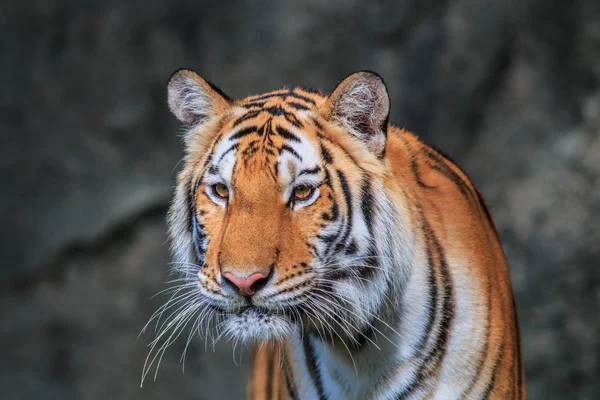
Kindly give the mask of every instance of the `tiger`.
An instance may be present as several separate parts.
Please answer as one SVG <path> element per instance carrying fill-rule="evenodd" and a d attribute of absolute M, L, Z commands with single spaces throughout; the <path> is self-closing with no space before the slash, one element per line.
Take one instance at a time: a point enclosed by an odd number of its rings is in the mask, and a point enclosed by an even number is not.
<path fill-rule="evenodd" d="M 359 71 L 344 78 L 330 94 L 304 86 L 288 86 L 269 92 L 235 100 L 191 69 L 180 69 L 171 76 L 167 86 L 168 108 L 183 126 L 184 158 L 167 218 L 173 262 L 191 292 L 179 296 L 185 310 L 178 326 L 194 318 L 197 330 L 211 332 L 214 340 L 228 339 L 253 348 L 252 373 L 246 390 L 250 399 L 526 399 L 518 320 L 507 264 L 492 217 L 482 195 L 459 166 L 439 150 L 420 141 L 415 134 L 390 124 L 390 97 L 384 80 L 375 72 Z"/>

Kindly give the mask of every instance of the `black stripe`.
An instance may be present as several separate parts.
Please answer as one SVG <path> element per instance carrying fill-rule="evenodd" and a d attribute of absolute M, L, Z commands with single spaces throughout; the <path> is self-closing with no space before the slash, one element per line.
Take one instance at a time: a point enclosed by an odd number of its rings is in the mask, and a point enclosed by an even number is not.
<path fill-rule="evenodd" d="M 346 247 L 345 252 L 346 255 L 355 255 L 358 250 L 356 242 L 353 238 L 350 242 L 350 244 Z"/>
<path fill-rule="evenodd" d="M 249 103 L 254 102 L 276 98 L 280 98 L 284 101 L 289 97 L 301 100 L 310 104 L 316 105 L 315 101 L 307 97 L 302 95 L 295 92 L 293 87 L 279 91 L 273 92 L 257 96 L 248 100 Z"/>
<path fill-rule="evenodd" d="M 203 168 L 206 168 L 212 161 L 215 149 L 220 142 L 223 136 L 222 132 L 212 143 L 210 151 L 205 161 L 204 160 Z"/>
<path fill-rule="evenodd" d="M 313 167 L 315 168 L 309 169 L 304 169 L 299 172 L 298 175 L 299 176 L 306 174 L 313 175 L 319 173 L 321 170 L 322 169 L 318 166 Z"/>
<path fill-rule="evenodd" d="M 196 194 L 196 190 L 202 183 L 202 176 L 195 185 L 189 187 L 187 199 L 189 215 L 188 218 L 188 227 L 191 237 L 192 245 L 194 252 L 195 259 L 196 264 L 200 265 L 204 264 L 205 258 L 205 251 L 202 249 L 200 241 L 206 239 L 206 235 L 203 227 L 197 219 L 194 201 Z M 199 212 L 201 215 L 205 212 L 201 211 Z"/>
<path fill-rule="evenodd" d="M 291 107 L 295 109 L 303 111 L 305 110 L 309 110 L 309 107 L 306 106 L 296 102 L 287 102 L 286 104 Z"/>
<path fill-rule="evenodd" d="M 317 362 L 315 353 L 310 342 L 309 334 L 305 334 L 302 339 L 303 349 L 306 362 L 306 366 L 314 386 L 317 392 L 318 396 L 320 400 L 325 400 L 326 398 L 324 392 L 323 383 L 317 366 Z"/>
<path fill-rule="evenodd" d="M 296 86 L 295 88 L 299 89 L 308 93 L 315 94 L 320 95 L 318 96 L 326 97 L 327 95 L 321 90 L 317 88 L 302 86 Z"/>
<path fill-rule="evenodd" d="M 497 234 L 493 220 L 486 203 L 481 194 L 471 182 L 470 176 L 449 156 L 439 149 L 431 145 L 425 145 L 429 148 L 426 152 L 427 156 L 437 164 L 430 166 L 456 184 L 461 192 L 469 202 L 477 200 L 476 201 L 484 211 L 487 220 L 494 230 L 494 233 Z M 465 180 L 449 167 L 447 161 L 455 167 L 467 178 Z M 475 193 L 475 198 L 473 197 L 473 193 Z"/>
<path fill-rule="evenodd" d="M 279 154 L 280 154 L 284 151 L 286 151 L 290 153 L 300 161 L 302 161 L 302 157 L 291 147 L 288 145 L 283 145 L 279 150 Z"/>
<path fill-rule="evenodd" d="M 313 117 L 312 120 L 315 125 L 319 130 L 323 130 L 323 125 L 318 121 L 319 120 Z"/>
<path fill-rule="evenodd" d="M 360 277 L 364 279 L 368 280 L 374 276 L 379 270 L 378 254 L 374 244 L 372 244 L 369 248 L 368 252 L 365 256 L 361 257 L 361 264 L 365 264 L 366 266 L 361 265 L 357 267 L 357 271 Z"/>
<path fill-rule="evenodd" d="M 518 396 L 519 400 L 521 398 L 522 388 L 523 385 L 522 378 L 521 340 L 520 327 L 518 319 L 517 310 L 515 301 L 514 296 L 512 296 L 513 312 L 513 316 L 515 325 L 516 335 L 516 348 L 517 368 L 517 374 L 518 372 L 517 381 L 517 387 L 519 391 Z"/>
<path fill-rule="evenodd" d="M 222 90 L 211 82 L 205 79 L 205 81 L 210 87 L 212 89 L 224 98 L 227 102 L 231 102 L 232 100 L 229 96 L 225 94 Z"/>
<path fill-rule="evenodd" d="M 192 218 L 192 226 L 193 224 L 192 233 L 192 242 L 197 260 L 197 264 L 204 264 L 205 256 L 205 252 L 202 246 L 201 241 L 205 239 L 206 237 L 203 227 L 197 219 L 195 215 Z"/>
<path fill-rule="evenodd" d="M 201 175 L 196 183 L 192 183 L 191 187 L 190 188 L 190 204 L 193 208 L 193 201 L 195 201 L 196 197 L 196 193 L 198 189 L 202 184 L 205 176 Z"/>
<path fill-rule="evenodd" d="M 269 118 L 261 127 L 259 131 L 259 135 L 263 137 L 263 144 L 266 139 L 269 139 L 273 132 L 272 119 L 273 118 Z"/>
<path fill-rule="evenodd" d="M 189 185 L 188 188 L 186 197 L 187 209 L 189 214 L 187 223 L 188 221 L 187 229 L 188 227 L 188 232 L 192 233 L 193 225 L 192 216 L 193 218 L 195 208 L 193 202 L 193 194 L 194 190 L 192 185 Z"/>
<path fill-rule="evenodd" d="M 427 156 L 437 164 L 429 166 L 447 178 L 455 184 L 468 202 L 474 205 L 478 204 L 484 212 L 486 219 L 492 228 L 495 236 L 498 237 L 495 225 L 491 214 L 483 197 L 477 188 L 472 183 L 467 173 L 451 159 L 440 150 L 432 146 L 428 146 L 434 151 L 430 150 L 426 152 Z M 465 180 L 448 166 L 447 161 L 453 164 L 466 178 Z"/>
<path fill-rule="evenodd" d="M 287 392 L 291 399 L 292 400 L 300 400 L 294 382 L 294 380 L 288 358 L 285 351 L 283 352 L 284 360 L 284 371 L 286 383 Z"/>
<path fill-rule="evenodd" d="M 491 310 L 491 303 L 492 299 L 491 292 L 491 288 L 488 284 L 487 309 L 488 311 L 486 321 L 486 334 L 484 347 L 477 365 L 476 371 L 469 385 L 465 391 L 464 390 L 464 395 L 470 395 L 478 380 L 479 379 L 485 365 L 487 358 L 489 349 L 491 332 L 491 317 L 492 319 Z"/>
<path fill-rule="evenodd" d="M 331 174 L 328 167 L 324 166 L 324 170 L 325 178 L 322 184 L 326 186 L 330 189 L 331 193 L 328 194 L 328 197 L 333 203 L 331 211 L 331 215 L 324 215 L 324 217 L 331 217 L 333 222 L 333 218 L 334 216 L 336 221 L 340 216 L 338 203 L 334 197 L 335 190 L 332 184 L 331 178 Z M 336 239 L 340 236 L 343 229 L 343 224 L 340 224 L 340 226 L 335 233 L 323 236 L 321 235 L 317 235 L 317 238 L 325 242 L 326 246 L 322 255 L 318 254 L 319 253 L 315 245 L 314 249 L 315 253 L 320 260 L 324 255 L 324 257 L 329 256 L 334 244 L 335 244 Z"/>
<path fill-rule="evenodd" d="M 372 195 L 370 182 L 366 179 L 363 183 L 361 190 L 362 197 L 361 202 L 361 212 L 364 217 L 370 237 L 374 236 L 373 235 L 373 225 L 374 203 L 373 195 Z"/>
<path fill-rule="evenodd" d="M 436 313 L 438 301 L 438 291 L 435 267 L 434 266 L 434 262 L 429 243 L 426 246 L 426 251 L 428 263 L 428 273 L 429 297 L 427 314 L 427 323 L 421 339 L 417 348 L 419 352 L 423 351 L 431 335 Z"/>
<path fill-rule="evenodd" d="M 416 159 L 413 155 L 413 157 L 411 157 L 411 170 L 413 174 L 418 185 L 423 188 L 430 189 L 434 189 L 435 187 L 436 186 L 431 186 L 424 183 L 421 178 L 418 164 Z"/>
<path fill-rule="evenodd" d="M 409 154 L 409 157 L 411 161 L 411 170 L 413 174 L 418 185 L 421 187 L 429 189 L 433 189 L 436 187 L 425 184 L 422 180 L 420 174 L 419 167 L 417 161 L 417 157 L 416 157 L 412 148 L 409 143 L 403 135 L 398 136 L 405 146 Z"/>
<path fill-rule="evenodd" d="M 386 155 L 387 141 L 388 134 L 389 116 L 389 109 L 386 117 L 380 126 L 380 128 L 384 135 L 386 139 L 386 140 L 380 154 L 378 155 L 377 155 L 380 160 L 384 159 Z"/>
<path fill-rule="evenodd" d="M 443 249 L 432 230 L 430 225 L 426 218 L 423 218 L 423 230 L 430 247 L 435 251 L 439 265 L 439 273 L 442 279 L 443 294 L 441 311 L 436 314 L 441 316 L 437 329 L 431 330 L 437 332 L 437 336 L 432 347 L 409 386 L 396 396 L 396 400 L 406 399 L 432 374 L 442 361 L 445 354 L 451 326 L 454 317 L 455 309 L 454 311 L 453 293 L 449 271 L 444 255 Z"/>
<path fill-rule="evenodd" d="M 284 115 L 286 120 L 297 128 L 301 129 L 305 126 L 304 125 L 293 113 L 285 113 Z"/>
<path fill-rule="evenodd" d="M 330 139 L 325 136 L 320 132 L 316 132 L 317 135 L 320 139 L 328 142 L 342 151 L 347 158 L 354 164 L 358 167 L 362 169 L 360 165 L 357 161 L 347 150 L 342 147 L 338 145 Z"/>
<path fill-rule="evenodd" d="M 324 165 L 324 176 L 325 174 L 324 180 L 322 184 L 323 184 L 329 188 L 331 192 L 328 196 L 330 200 L 334 200 L 333 195 L 335 192 L 332 185 L 331 179 L 331 175 L 328 168 Z"/>
<path fill-rule="evenodd" d="M 314 100 L 297 93 L 293 91 L 293 88 L 292 90 L 289 94 L 290 97 L 295 97 L 293 98 L 299 99 L 308 103 L 313 104 L 311 105 L 316 105 L 316 103 Z"/>
<path fill-rule="evenodd" d="M 263 107 L 266 103 L 266 101 L 252 101 L 242 105 L 242 107 L 246 108 L 247 109 L 255 107 Z"/>
<path fill-rule="evenodd" d="M 246 113 L 234 121 L 233 125 L 233 129 L 239 125 L 243 122 L 250 119 L 254 118 L 258 116 L 260 112 L 260 110 L 256 110 L 258 111 L 250 111 Z"/>
<path fill-rule="evenodd" d="M 440 154 L 430 150 L 424 153 L 435 163 L 429 165 L 432 169 L 438 172 L 454 183 L 458 188 L 468 202 L 473 202 L 473 194 L 470 187 L 465 180 L 460 177 L 455 171 L 451 169 Z"/>
<path fill-rule="evenodd" d="M 286 112 L 282 107 L 278 105 L 279 106 L 274 106 L 262 108 L 261 112 L 262 111 L 266 112 L 274 116 L 286 115 Z"/>
<path fill-rule="evenodd" d="M 217 162 L 217 164 L 220 164 L 223 158 L 229 153 L 235 150 L 239 147 L 239 143 L 235 143 L 220 156 Z"/>
<path fill-rule="evenodd" d="M 338 219 L 339 215 L 339 207 L 336 201 L 334 199 L 332 205 L 330 212 L 328 213 L 324 213 L 322 214 L 322 218 L 327 221 L 334 221 Z"/>
<path fill-rule="evenodd" d="M 389 116 L 389 111 L 387 115 L 385 118 L 382 122 L 380 126 L 380 129 L 384 134 L 387 139 L 388 134 Z"/>
<path fill-rule="evenodd" d="M 286 129 L 280 126 L 276 126 L 275 131 L 278 134 L 285 139 L 299 143 L 301 143 L 301 141 L 297 136 Z"/>
<path fill-rule="evenodd" d="M 335 242 L 339 235 L 339 232 L 336 232 L 336 233 L 324 235 L 318 234 L 316 237 L 327 244 L 330 245 Z"/>
<path fill-rule="evenodd" d="M 352 199 L 349 186 L 344 174 L 339 170 L 336 171 L 345 200 L 346 204 L 346 213 L 339 228 L 335 233 L 324 236 L 318 235 L 317 237 L 327 243 L 325 251 L 325 256 L 330 256 L 334 250 L 341 250 L 345 245 L 352 228 Z M 329 182 L 329 172 L 327 168 L 325 168 L 326 176 L 326 182 Z M 333 187 L 329 184 L 328 185 L 333 192 Z M 341 276 L 347 275 L 345 273 L 340 275 Z"/>
<path fill-rule="evenodd" d="M 446 165 L 438 164 L 433 164 L 429 167 L 438 172 L 455 184 L 461 193 L 469 203 L 472 202 L 472 197 L 471 199 L 469 188 L 463 180 L 453 171 Z"/>
<path fill-rule="evenodd" d="M 452 158 L 446 153 L 441 150 L 437 147 L 433 145 L 429 144 L 426 144 L 426 146 L 432 149 L 436 152 L 456 166 L 458 168 L 465 174 L 465 177 L 467 175 L 458 165 L 453 158 Z"/>
<path fill-rule="evenodd" d="M 333 162 L 333 158 L 330 152 L 321 144 L 320 147 L 321 155 L 324 160 L 325 163 L 329 165 L 330 164 Z"/>
<path fill-rule="evenodd" d="M 263 100 L 267 100 L 273 98 L 279 97 L 283 97 L 289 93 L 289 90 L 282 89 L 284 90 L 280 90 L 273 92 L 268 93 L 261 95 L 256 96 L 248 100 L 248 102 L 254 102 Z"/>
<path fill-rule="evenodd" d="M 362 329 L 355 333 L 351 339 L 349 345 L 353 346 L 357 350 L 361 350 L 367 343 L 370 339 L 371 341 L 374 336 L 375 332 L 373 326 L 376 321 L 376 317 L 374 315 L 369 322 Z"/>
<path fill-rule="evenodd" d="M 443 248 L 435 235 L 431 229 L 431 228 L 428 222 L 425 226 L 431 236 L 433 243 L 433 247 L 437 254 L 438 260 L 440 264 L 440 272 L 442 278 L 443 290 L 442 320 L 440 326 L 440 334 L 435 346 L 434 351 L 440 355 L 440 362 L 445 353 L 451 326 L 455 313 L 454 309 L 453 292 L 450 274 L 449 271 L 449 267 L 446 261 Z"/>
<path fill-rule="evenodd" d="M 340 183 L 345 200 L 346 204 L 347 229 L 342 238 L 340 243 L 345 244 L 347 239 L 351 232 L 353 225 L 353 213 L 352 196 L 348 182 L 344 174 L 340 170 L 336 170 L 337 175 Z"/>
<path fill-rule="evenodd" d="M 474 186 L 474 190 L 477 196 L 479 203 L 485 214 L 488 221 L 492 227 L 497 237 L 497 234 L 494 222 L 490 212 L 484 199 L 482 195 L 479 190 L 475 187 Z"/>
<path fill-rule="evenodd" d="M 501 360 L 504 354 L 504 347 L 505 343 L 503 342 L 500 347 L 498 356 L 497 357 L 492 368 L 491 379 L 489 383 L 484 392 L 482 399 L 488 399 L 495 386 L 496 373 Z"/>
<path fill-rule="evenodd" d="M 229 137 L 229 141 L 233 141 L 251 134 L 257 132 L 258 128 L 256 126 L 253 126 L 242 129 L 231 136 Z"/>

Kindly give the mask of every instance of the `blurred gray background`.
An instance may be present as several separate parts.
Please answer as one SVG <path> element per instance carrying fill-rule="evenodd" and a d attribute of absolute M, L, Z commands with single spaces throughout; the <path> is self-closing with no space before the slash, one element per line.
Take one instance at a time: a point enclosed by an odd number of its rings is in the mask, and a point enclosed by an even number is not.
<path fill-rule="evenodd" d="M 152 332 L 135 341 L 146 320 L 167 297 L 149 298 L 166 287 L 168 254 L 163 220 L 174 184 L 176 166 L 182 155 L 177 121 L 167 111 L 165 85 L 170 73 L 182 66 L 193 68 L 232 96 L 240 97 L 294 83 L 331 90 L 340 79 L 359 69 L 375 70 L 386 79 L 392 99 L 392 122 L 412 130 L 456 159 L 477 183 L 490 204 L 508 258 L 521 325 L 528 391 L 531 399 L 600 399 L 600 2 L 596 0 L 541 0 L 265 1 L 143 0 L 86 2 L 71 0 L 3 0 L 0 4 L 0 221 L 3 231 L 0 248 L 0 398 L 5 399 L 233 399 L 243 397 L 248 371 L 248 356 L 236 351 L 237 367 L 229 343 L 207 351 L 199 337 L 192 342 L 183 374 L 179 360 L 186 338 L 168 350 L 155 383 L 150 378 L 141 390 L 138 382 Z"/>

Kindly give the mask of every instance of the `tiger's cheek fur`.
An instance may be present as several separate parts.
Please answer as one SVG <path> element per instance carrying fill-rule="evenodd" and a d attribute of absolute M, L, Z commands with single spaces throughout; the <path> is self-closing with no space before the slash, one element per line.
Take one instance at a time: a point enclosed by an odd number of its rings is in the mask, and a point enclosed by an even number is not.
<path fill-rule="evenodd" d="M 200 283 L 204 289 L 214 292 L 220 292 L 219 271 L 218 266 L 212 261 L 215 257 L 213 249 L 214 240 L 219 237 L 223 219 L 225 214 L 223 209 L 210 201 L 205 193 L 206 189 L 206 185 L 199 185 L 196 190 L 195 206 L 193 210 L 194 214 L 191 218 L 195 219 L 197 230 L 192 229 L 192 241 L 196 247 L 196 256 L 202 263 L 199 272 L 206 280 L 201 279 Z M 203 244 L 202 248 L 197 249 Z"/>
<path fill-rule="evenodd" d="M 301 276 L 306 273 L 314 273 L 314 262 L 317 255 L 314 250 L 315 243 L 315 239 L 327 224 L 321 216 L 331 208 L 332 202 L 328 188 L 322 186 L 319 199 L 310 206 L 296 211 L 288 210 L 292 213 L 291 223 L 289 227 L 282 226 L 282 237 L 287 236 L 284 247 L 282 247 L 281 269 L 278 271 L 280 276 L 279 280 L 282 284 L 287 281 Z M 288 266 L 288 268 L 283 268 L 283 266 Z M 290 290 L 294 289 L 293 285 Z"/>

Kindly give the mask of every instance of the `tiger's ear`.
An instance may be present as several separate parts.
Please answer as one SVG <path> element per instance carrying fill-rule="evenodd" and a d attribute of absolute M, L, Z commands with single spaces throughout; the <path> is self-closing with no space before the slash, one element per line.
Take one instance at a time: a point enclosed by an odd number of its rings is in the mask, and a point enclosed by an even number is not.
<path fill-rule="evenodd" d="M 169 80 L 167 87 L 168 95 L 168 104 L 171 111 L 178 120 L 188 127 L 195 127 L 199 126 L 214 116 L 222 113 L 230 107 L 233 101 L 218 88 L 204 79 L 195 72 L 188 69 L 180 69 L 173 73 Z"/>
<path fill-rule="evenodd" d="M 384 158 L 389 118 L 390 100 L 386 86 L 382 78 L 377 73 L 362 71 L 350 75 L 339 84 L 320 109 L 321 115 L 327 120 L 338 123 L 351 133 L 355 137 L 365 143 L 369 150 L 380 158 Z"/>

